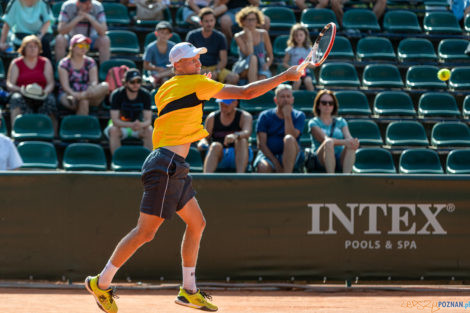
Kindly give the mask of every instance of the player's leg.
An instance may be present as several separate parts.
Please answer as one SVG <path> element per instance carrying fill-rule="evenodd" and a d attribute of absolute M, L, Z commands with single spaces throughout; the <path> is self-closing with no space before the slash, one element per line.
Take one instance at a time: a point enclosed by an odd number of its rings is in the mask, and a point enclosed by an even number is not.
<path fill-rule="evenodd" d="M 285 173 L 292 173 L 294 168 L 298 153 L 299 153 L 300 149 L 298 144 L 296 138 L 291 135 L 287 135 L 285 136 L 284 137 L 284 148 L 282 158 L 283 165 L 283 169 Z"/>
<path fill-rule="evenodd" d="M 207 153 L 204 163 L 204 173 L 214 173 L 217 168 L 217 167 L 223 156 L 223 146 L 221 143 L 217 142 L 212 142 Z"/>

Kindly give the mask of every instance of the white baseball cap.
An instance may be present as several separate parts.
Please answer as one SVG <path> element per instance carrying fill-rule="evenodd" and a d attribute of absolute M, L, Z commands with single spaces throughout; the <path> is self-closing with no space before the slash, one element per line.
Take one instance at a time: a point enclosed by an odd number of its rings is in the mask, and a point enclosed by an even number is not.
<path fill-rule="evenodd" d="M 177 44 L 170 50 L 169 56 L 169 60 L 171 64 L 167 66 L 174 66 L 174 64 L 182 59 L 187 58 L 191 58 L 199 54 L 204 54 L 208 51 L 205 47 L 199 48 L 193 47 L 195 46 L 190 43 L 186 42 L 182 42 Z"/>

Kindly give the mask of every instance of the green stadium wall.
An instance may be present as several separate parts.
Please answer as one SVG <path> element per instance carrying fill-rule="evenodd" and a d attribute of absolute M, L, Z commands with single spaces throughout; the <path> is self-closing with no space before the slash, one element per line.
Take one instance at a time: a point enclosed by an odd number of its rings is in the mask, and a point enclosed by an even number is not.
<path fill-rule="evenodd" d="M 379 175 L 209 175 L 196 174 L 193 181 L 198 200 L 208 221 L 201 245 L 197 276 L 204 280 L 246 279 L 283 280 L 292 277 L 316 280 L 324 276 L 341 279 L 357 276 L 380 280 L 388 276 L 415 279 L 421 277 L 464 277 L 470 275 L 470 204 L 469 200 L 470 176 L 437 175 L 433 176 Z M 135 226 L 138 217 L 142 188 L 139 174 L 34 172 L 1 172 L 0 177 L 0 279 L 25 279 L 31 276 L 42 279 L 59 279 L 63 276 L 75 280 L 100 271 L 120 239 Z M 154 240 L 142 247 L 119 272 L 117 278 L 178 280 L 181 274 L 180 243 L 184 230 L 184 223 L 176 216 L 163 224 Z"/>

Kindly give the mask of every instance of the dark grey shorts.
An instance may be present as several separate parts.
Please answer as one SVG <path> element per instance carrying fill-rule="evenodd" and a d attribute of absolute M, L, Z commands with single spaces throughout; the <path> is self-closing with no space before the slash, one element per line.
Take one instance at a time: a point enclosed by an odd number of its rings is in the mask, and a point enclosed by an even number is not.
<path fill-rule="evenodd" d="M 144 187 L 144 191 L 141 203 L 140 212 L 158 216 L 165 219 L 169 219 L 173 216 L 175 212 L 181 210 L 187 202 L 193 198 L 196 194 L 192 187 L 192 177 L 188 175 L 190 166 L 186 163 L 184 158 L 164 148 L 158 148 L 150 153 L 143 165 L 142 170 L 142 180 Z"/>

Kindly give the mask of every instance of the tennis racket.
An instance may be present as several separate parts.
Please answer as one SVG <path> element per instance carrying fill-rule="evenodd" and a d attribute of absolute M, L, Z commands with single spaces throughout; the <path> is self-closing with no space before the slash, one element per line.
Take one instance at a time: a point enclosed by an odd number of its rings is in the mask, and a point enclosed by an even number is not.
<path fill-rule="evenodd" d="M 320 65 L 325 61 L 329 54 L 333 46 L 335 38 L 336 32 L 336 24 L 332 22 L 325 26 L 316 39 L 308 55 L 302 63 L 298 65 L 297 70 L 298 72 L 303 73 L 306 67 L 310 64 L 316 67 Z"/>

